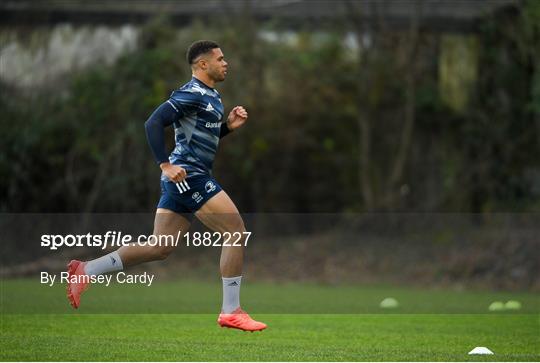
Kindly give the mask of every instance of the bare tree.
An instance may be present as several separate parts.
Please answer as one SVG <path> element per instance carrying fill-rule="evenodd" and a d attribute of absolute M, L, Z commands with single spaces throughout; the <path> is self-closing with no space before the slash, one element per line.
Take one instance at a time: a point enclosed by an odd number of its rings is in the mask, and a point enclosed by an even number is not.
<path fill-rule="evenodd" d="M 377 168 L 373 163 L 372 153 L 373 143 L 376 136 L 373 131 L 373 123 L 378 111 L 366 101 L 366 93 L 374 86 L 373 66 L 378 60 L 379 53 L 385 46 L 385 38 L 393 32 L 386 20 L 387 16 L 387 3 L 383 1 L 365 3 L 352 0 L 346 0 L 346 6 L 348 20 L 358 41 L 357 68 L 356 74 L 360 85 L 357 97 L 357 111 L 359 163 L 358 178 L 365 209 L 369 211 L 394 206 L 399 192 L 399 186 L 402 182 L 405 168 L 411 145 L 415 121 L 416 86 L 418 74 L 418 68 L 416 64 L 419 40 L 420 20 L 422 9 L 422 0 L 415 1 L 415 8 L 411 12 L 411 17 L 407 34 L 399 50 L 405 53 L 405 57 L 394 57 L 398 59 L 403 59 L 403 63 L 396 68 L 402 71 L 394 76 L 405 78 L 405 100 L 400 140 L 396 151 L 388 149 L 387 153 L 393 155 L 393 159 L 389 164 L 389 171 L 381 167 L 386 182 L 381 188 L 377 188 L 375 175 Z M 362 12 L 369 9 L 369 20 Z"/>

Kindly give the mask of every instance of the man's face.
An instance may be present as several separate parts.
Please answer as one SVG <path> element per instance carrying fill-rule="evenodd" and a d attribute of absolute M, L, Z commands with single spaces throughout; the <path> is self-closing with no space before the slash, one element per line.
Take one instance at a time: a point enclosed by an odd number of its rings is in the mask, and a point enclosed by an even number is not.
<path fill-rule="evenodd" d="M 212 78 L 215 82 L 219 82 L 224 81 L 227 73 L 227 69 L 228 63 L 224 59 L 223 53 L 220 48 L 216 48 L 211 50 L 205 58 L 207 62 L 207 67 L 206 71 L 210 78 Z"/>

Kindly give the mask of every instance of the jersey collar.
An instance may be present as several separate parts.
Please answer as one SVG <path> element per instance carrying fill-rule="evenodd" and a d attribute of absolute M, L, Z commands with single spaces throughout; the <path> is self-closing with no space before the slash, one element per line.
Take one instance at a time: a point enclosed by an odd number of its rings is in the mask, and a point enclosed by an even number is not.
<path fill-rule="evenodd" d="M 215 89 L 210 87 L 200 80 L 194 76 L 192 76 L 192 81 L 196 82 L 200 86 L 212 91 L 217 92 Z"/>

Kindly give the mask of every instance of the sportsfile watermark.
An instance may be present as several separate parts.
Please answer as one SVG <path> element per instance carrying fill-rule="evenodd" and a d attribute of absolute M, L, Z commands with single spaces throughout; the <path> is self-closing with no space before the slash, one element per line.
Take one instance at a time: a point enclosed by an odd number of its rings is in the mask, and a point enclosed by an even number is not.
<path fill-rule="evenodd" d="M 246 247 L 250 238 L 252 233 L 248 231 L 242 232 L 185 232 L 179 231 L 174 235 L 150 235 L 140 234 L 136 236 L 131 234 L 127 234 L 120 231 L 108 231 L 103 234 L 94 234 L 90 233 L 82 234 L 41 234 L 41 246 L 52 250 L 56 250 L 63 247 L 97 247 L 103 250 L 114 247 L 121 247 L 135 244 L 142 246 L 170 246 L 175 247 L 181 245 L 188 247 Z"/>
<path fill-rule="evenodd" d="M 0 217 L 1 252 L 2 313 L 68 313 L 72 308 L 66 297 L 66 285 L 76 283 L 86 284 L 79 313 L 190 313 L 215 313 L 221 302 L 220 262 L 234 249 L 220 251 L 225 246 L 242 245 L 244 261 L 241 298 L 257 313 L 356 314 L 398 313 L 403 314 L 537 314 L 539 310 L 538 297 L 538 270 L 535 258 L 540 247 L 540 214 L 433 214 L 421 213 L 303 214 L 283 213 L 242 215 L 243 226 L 231 215 L 214 216 L 212 226 L 221 228 L 229 218 L 234 230 L 250 232 L 225 233 L 212 231 L 208 225 L 196 218 L 175 219 L 171 224 L 164 215 L 156 217 L 154 213 L 104 214 L 6 214 Z M 121 258 L 137 249 L 119 248 L 133 244 L 159 247 L 146 249 L 152 262 L 134 266 Z M 89 274 L 78 274 L 72 260 L 89 265 Z M 526 295 L 518 291 L 532 291 Z"/>

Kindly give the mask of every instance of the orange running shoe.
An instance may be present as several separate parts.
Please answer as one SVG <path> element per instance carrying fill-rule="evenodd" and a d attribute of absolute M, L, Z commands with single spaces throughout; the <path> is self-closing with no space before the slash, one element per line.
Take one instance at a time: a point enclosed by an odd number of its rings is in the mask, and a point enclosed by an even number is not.
<path fill-rule="evenodd" d="M 80 297 L 83 292 L 88 288 L 88 283 L 83 281 L 84 282 L 70 282 L 72 276 L 77 275 L 85 275 L 84 268 L 87 262 L 82 262 L 77 260 L 73 260 L 67 265 L 68 269 L 68 275 L 67 296 L 70 303 L 76 310 L 80 304 Z"/>
<path fill-rule="evenodd" d="M 223 327 L 239 329 L 245 331 L 261 331 L 267 328 L 266 324 L 254 320 L 244 311 L 240 307 L 231 313 L 227 314 L 222 312 L 219 316 L 217 321 L 220 326 Z"/>

